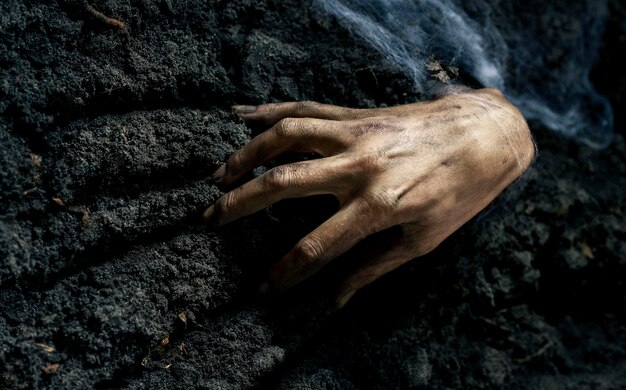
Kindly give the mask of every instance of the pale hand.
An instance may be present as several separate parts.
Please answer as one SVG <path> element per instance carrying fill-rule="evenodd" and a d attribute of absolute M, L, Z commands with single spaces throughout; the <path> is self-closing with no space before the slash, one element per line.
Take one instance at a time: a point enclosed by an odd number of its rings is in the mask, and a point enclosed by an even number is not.
<path fill-rule="evenodd" d="M 255 168 L 288 151 L 317 153 L 322 158 L 278 166 L 226 194 L 204 212 L 204 218 L 216 227 L 253 213 L 283 199 L 331 193 L 339 199 L 339 210 L 319 227 L 298 242 L 290 252 L 273 266 L 260 290 L 283 290 L 311 276 L 326 264 L 372 234 L 399 225 L 403 234 L 383 251 L 373 250 L 343 283 L 337 296 L 337 306 L 342 307 L 357 290 L 404 263 L 434 249 L 447 237 L 487 206 L 494 198 L 526 170 L 534 158 L 535 149 L 531 134 L 522 115 L 497 89 L 467 90 L 430 101 L 379 109 L 352 109 L 309 102 L 266 104 L 258 106 L 234 106 L 234 111 L 247 121 L 265 124 L 271 128 L 253 139 L 243 148 L 235 152 L 213 176 L 217 183 L 230 185 Z"/>

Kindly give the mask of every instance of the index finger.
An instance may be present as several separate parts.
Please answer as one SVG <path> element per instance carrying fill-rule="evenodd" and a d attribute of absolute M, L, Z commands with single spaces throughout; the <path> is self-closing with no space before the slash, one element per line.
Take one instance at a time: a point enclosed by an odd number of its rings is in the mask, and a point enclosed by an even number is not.
<path fill-rule="evenodd" d="M 358 119 L 368 115 L 372 111 L 368 109 L 355 109 L 326 104 L 319 103 L 311 101 L 302 101 L 300 102 L 268 103 L 256 106 L 232 106 L 233 111 L 245 120 L 262 122 L 269 125 L 273 125 L 282 119 L 290 117 L 295 118 L 312 118 L 332 120 L 345 120 Z"/>
<path fill-rule="evenodd" d="M 253 169 L 275 158 L 286 151 L 309 152 L 314 152 L 322 156 L 331 155 L 341 150 L 345 145 L 345 135 L 341 131 L 341 123 L 336 121 L 306 118 L 299 119 L 293 118 L 287 118 L 282 120 L 270 129 L 253 138 L 247 145 L 236 151 L 212 177 L 220 184 L 231 184 Z"/>

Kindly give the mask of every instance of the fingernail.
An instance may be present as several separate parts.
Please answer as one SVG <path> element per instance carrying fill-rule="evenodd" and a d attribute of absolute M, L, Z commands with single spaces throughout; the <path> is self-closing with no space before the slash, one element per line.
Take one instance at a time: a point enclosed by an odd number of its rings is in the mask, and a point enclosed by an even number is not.
<path fill-rule="evenodd" d="M 214 182 L 219 184 L 223 179 L 225 175 L 226 171 L 226 164 L 223 164 L 213 173 L 212 178 Z"/>
<path fill-rule="evenodd" d="M 356 290 L 350 290 L 342 296 L 336 301 L 336 308 L 339 309 L 343 308 L 345 305 L 351 298 L 356 292 Z"/>
<path fill-rule="evenodd" d="M 215 209 L 214 205 L 212 205 L 204 211 L 203 216 L 204 221 L 209 225 L 212 226 L 217 225 L 217 222 L 215 213 Z"/>
<path fill-rule="evenodd" d="M 268 292 L 270 288 L 269 283 L 265 281 L 266 282 L 261 283 L 258 288 L 258 291 L 263 294 Z"/>
<path fill-rule="evenodd" d="M 257 106 L 245 105 L 235 105 L 231 107 L 233 113 L 240 115 L 243 114 L 248 114 L 253 113 L 257 110 Z"/>

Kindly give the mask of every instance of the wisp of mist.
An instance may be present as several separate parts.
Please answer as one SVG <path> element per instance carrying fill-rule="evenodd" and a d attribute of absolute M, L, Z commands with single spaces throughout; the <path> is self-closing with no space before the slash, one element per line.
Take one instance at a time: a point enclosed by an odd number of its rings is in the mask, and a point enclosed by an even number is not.
<path fill-rule="evenodd" d="M 462 1 L 446 0 L 317 0 L 324 11 L 333 14 L 341 24 L 382 54 L 387 60 L 407 74 L 417 92 L 422 92 L 427 80 L 426 62 L 431 55 L 442 63 L 459 67 L 483 86 L 500 88 L 521 110 L 527 119 L 539 121 L 546 127 L 596 148 L 606 147 L 611 141 L 613 132 L 613 114 L 609 101 L 597 92 L 590 81 L 589 76 L 598 54 L 608 10 L 606 0 L 578 0 L 571 2 L 549 2 L 534 0 L 525 2 L 505 1 L 499 2 L 497 7 L 487 0 Z M 569 7 L 566 12 L 559 12 L 560 7 Z"/>

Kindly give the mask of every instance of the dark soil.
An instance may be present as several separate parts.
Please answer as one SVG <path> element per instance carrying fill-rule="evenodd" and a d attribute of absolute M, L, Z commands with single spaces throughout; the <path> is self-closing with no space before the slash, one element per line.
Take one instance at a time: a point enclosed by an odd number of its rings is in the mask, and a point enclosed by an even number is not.
<path fill-rule="evenodd" d="M 593 74 L 597 87 L 612 100 L 617 134 L 609 149 L 597 151 L 533 125 L 541 154 L 522 187 L 512 189 L 490 212 L 462 228 L 433 253 L 398 269 L 358 294 L 342 312 L 332 311 L 335 283 L 350 255 L 288 294 L 260 297 L 254 290 L 269 265 L 333 211 L 334 200 L 324 198 L 287 201 L 215 231 L 202 226 L 197 215 L 222 193 L 208 178 L 211 172 L 252 134 L 243 123 L 229 114 L 229 105 L 305 99 L 358 107 L 401 104 L 422 98 L 409 87 L 410 81 L 396 68 L 308 1 L 250 0 L 219 1 L 105 0 L 91 3 L 96 10 L 125 22 L 124 30 L 93 16 L 83 1 L 60 0 L 48 2 L 6 0 L 0 6 L 0 388 L 317 388 L 625 388 L 626 384 L 626 163 L 623 58 L 626 41 L 623 4 L 612 3 L 604 47 Z"/>

